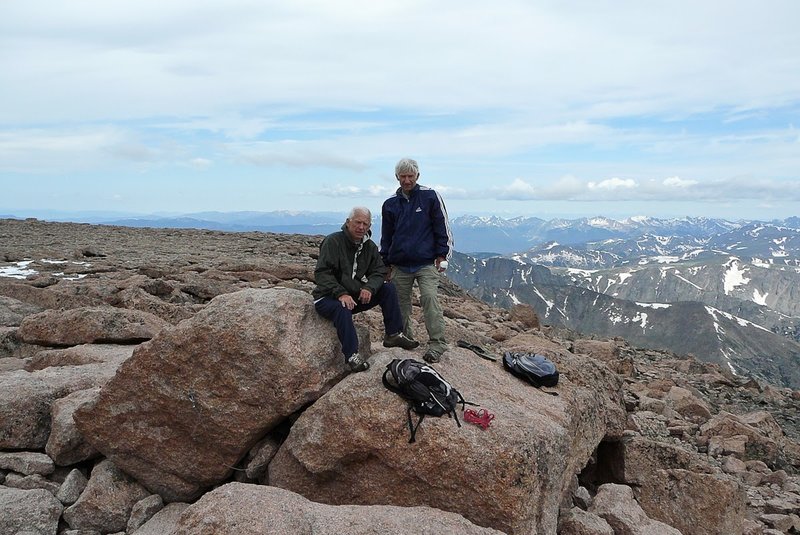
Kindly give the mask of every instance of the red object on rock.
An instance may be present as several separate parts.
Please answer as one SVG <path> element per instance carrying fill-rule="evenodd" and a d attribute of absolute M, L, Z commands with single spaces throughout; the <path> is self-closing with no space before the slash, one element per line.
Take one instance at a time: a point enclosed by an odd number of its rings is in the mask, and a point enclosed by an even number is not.
<path fill-rule="evenodd" d="M 465 409 L 463 417 L 464 421 L 478 425 L 484 429 L 484 430 L 488 428 L 495 415 L 485 409 L 481 409 L 477 412 L 472 409 Z"/>

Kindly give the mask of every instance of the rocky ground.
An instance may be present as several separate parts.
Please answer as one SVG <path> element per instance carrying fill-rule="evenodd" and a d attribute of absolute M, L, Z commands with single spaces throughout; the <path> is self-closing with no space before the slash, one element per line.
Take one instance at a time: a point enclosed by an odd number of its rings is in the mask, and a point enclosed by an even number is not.
<path fill-rule="evenodd" d="M 563 373 L 556 397 L 543 394 L 510 377 L 501 367 L 454 345 L 440 365 L 446 376 L 456 377 L 463 392 L 497 415 L 490 429 L 426 419 L 417 450 L 407 445 L 404 415 L 380 383 L 381 368 L 400 351 L 380 351 L 381 313 L 372 310 L 358 319 L 363 338 L 373 341 L 373 369 L 350 377 L 339 360 L 331 329 L 309 311 L 314 265 L 321 237 L 176 229 L 143 229 L 0 219 L 0 533 L 122 533 L 420 533 L 423 527 L 439 533 L 551 533 L 574 534 L 681 533 L 767 534 L 800 532 L 800 392 L 766 384 L 690 358 L 631 346 L 623 340 L 594 340 L 541 326 L 529 306 L 500 310 L 475 300 L 444 278 L 441 287 L 449 339 L 481 344 L 498 356 L 504 351 L 538 351 L 554 359 Z M 355 402 L 358 417 L 340 410 Z M 398 470 L 425 465 L 399 479 Z M 423 332 L 419 308 L 415 306 L 417 332 Z"/>

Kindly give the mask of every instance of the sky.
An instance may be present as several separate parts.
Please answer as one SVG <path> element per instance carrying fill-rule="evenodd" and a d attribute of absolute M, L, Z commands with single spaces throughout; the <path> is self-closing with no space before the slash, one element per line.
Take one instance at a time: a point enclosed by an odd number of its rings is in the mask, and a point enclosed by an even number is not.
<path fill-rule="evenodd" d="M 439 190 L 450 214 L 553 217 L 713 217 L 768 220 L 800 215 L 800 1 L 720 1 L 420 1 L 121 0 L 1 0 L 0 9 L 0 215 L 25 216 L 48 210 L 175 214 L 205 211 L 341 211 L 360 204 L 376 210 L 397 187 L 393 166 L 402 156 L 417 159 L 421 184 Z"/>

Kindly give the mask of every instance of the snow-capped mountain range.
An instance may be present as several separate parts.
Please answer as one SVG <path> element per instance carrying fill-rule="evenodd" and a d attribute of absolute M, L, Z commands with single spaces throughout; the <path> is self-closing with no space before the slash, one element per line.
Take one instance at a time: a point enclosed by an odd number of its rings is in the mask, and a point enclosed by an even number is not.
<path fill-rule="evenodd" d="M 659 220 L 642 218 L 617 222 L 602 217 L 572 222 L 551 221 L 536 230 L 539 242 L 520 252 L 504 255 L 456 255 L 447 275 L 478 298 L 503 306 L 525 303 L 533 306 L 544 323 L 605 336 L 621 336 L 641 346 L 663 348 L 720 363 L 738 373 L 748 373 L 800 389 L 800 218 L 774 222 L 731 222 L 706 219 Z M 565 237 L 550 241 L 556 231 Z"/>

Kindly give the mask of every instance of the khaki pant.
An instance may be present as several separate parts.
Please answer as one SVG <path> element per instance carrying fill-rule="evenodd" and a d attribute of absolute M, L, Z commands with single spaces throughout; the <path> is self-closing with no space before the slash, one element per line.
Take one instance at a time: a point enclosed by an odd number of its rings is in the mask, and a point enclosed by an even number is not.
<path fill-rule="evenodd" d="M 434 264 L 422 268 L 414 273 L 406 273 L 395 266 L 392 272 L 392 279 L 396 288 L 404 325 L 404 334 L 413 339 L 413 333 L 410 320 L 412 307 L 411 300 L 413 285 L 416 280 L 420 293 L 420 302 L 423 310 L 424 320 L 429 338 L 428 347 L 440 353 L 444 353 L 448 348 L 445 336 L 445 326 L 442 309 L 437 294 L 440 275 Z"/>

